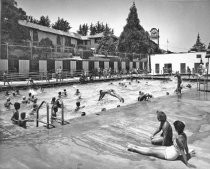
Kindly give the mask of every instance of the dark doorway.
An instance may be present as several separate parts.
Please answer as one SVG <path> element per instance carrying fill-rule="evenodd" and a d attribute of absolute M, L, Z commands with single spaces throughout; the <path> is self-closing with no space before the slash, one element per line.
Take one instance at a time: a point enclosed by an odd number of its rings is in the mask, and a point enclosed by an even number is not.
<path fill-rule="evenodd" d="M 180 63 L 180 72 L 181 74 L 185 74 L 186 72 L 186 63 Z"/>
<path fill-rule="evenodd" d="M 76 61 L 76 71 L 79 72 L 77 71 L 82 71 L 83 69 L 82 65 L 82 61 Z"/>
<path fill-rule="evenodd" d="M 55 73 L 55 60 L 53 60 L 49 59 L 48 61 L 47 59 L 47 71 L 51 73 Z"/>
<path fill-rule="evenodd" d="M 104 69 L 104 61 L 99 61 L 99 65 L 100 69 Z"/>
<path fill-rule="evenodd" d="M 13 72 L 18 73 L 19 71 L 19 60 L 17 59 L 9 59 L 8 62 L 8 72 L 12 73 Z"/>
<path fill-rule="evenodd" d="M 169 75 L 172 71 L 172 64 L 170 63 L 166 64 L 164 64 L 164 69 L 165 67 L 164 72 L 165 73 L 169 73 Z"/>

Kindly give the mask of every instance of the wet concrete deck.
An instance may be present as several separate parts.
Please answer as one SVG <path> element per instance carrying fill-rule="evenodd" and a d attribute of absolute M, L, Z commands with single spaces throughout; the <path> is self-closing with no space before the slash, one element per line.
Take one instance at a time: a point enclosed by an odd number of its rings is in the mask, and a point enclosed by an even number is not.
<path fill-rule="evenodd" d="M 191 90 L 190 92 L 184 93 L 181 99 L 178 99 L 177 96 L 167 96 L 155 99 L 150 102 L 141 102 L 131 105 L 110 110 L 105 112 L 100 112 L 97 116 L 96 114 L 71 120 L 69 125 L 62 126 L 58 125 L 55 129 L 42 129 L 38 130 L 32 134 L 26 131 L 22 136 L 16 138 L 5 140 L 0 142 L 0 169 L 23 169 L 27 168 L 34 169 L 46 169 L 50 168 L 57 169 L 116 169 L 180 169 L 188 168 L 180 161 L 168 161 L 133 153 L 126 150 L 126 146 L 128 142 L 138 145 L 150 146 L 149 137 L 159 124 L 156 118 L 156 110 L 162 110 L 167 114 L 169 122 L 173 123 L 177 119 L 184 121 L 186 124 L 186 133 L 188 137 L 189 148 L 195 149 L 197 156 L 192 158 L 189 162 L 199 169 L 205 169 L 210 168 L 210 150 L 209 146 L 210 138 L 210 94 Z"/>

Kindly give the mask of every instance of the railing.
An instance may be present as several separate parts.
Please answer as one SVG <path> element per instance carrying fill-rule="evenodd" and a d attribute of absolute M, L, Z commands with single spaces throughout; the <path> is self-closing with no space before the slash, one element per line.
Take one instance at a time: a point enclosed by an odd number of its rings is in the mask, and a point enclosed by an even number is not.
<path fill-rule="evenodd" d="M 51 117 L 51 118 L 60 122 L 61 124 L 62 125 L 69 124 L 69 122 L 64 120 L 64 104 L 62 100 L 60 100 L 61 104 L 61 118 L 55 117 Z"/>
<path fill-rule="evenodd" d="M 49 104 L 47 102 L 43 101 L 42 102 L 38 108 L 37 111 L 36 123 L 36 127 L 39 127 L 39 123 L 47 124 L 46 125 L 46 126 L 49 130 L 50 126 L 55 127 L 54 125 L 50 123 L 49 108 Z M 45 122 L 39 119 L 39 110 L 45 102 L 46 106 L 47 118 L 47 122 Z"/>
<path fill-rule="evenodd" d="M 208 75 L 204 76 L 199 76 L 201 77 L 197 76 L 197 90 L 200 91 L 201 91 L 201 86 L 203 83 L 203 87 L 202 91 L 207 92 L 208 90 Z"/>

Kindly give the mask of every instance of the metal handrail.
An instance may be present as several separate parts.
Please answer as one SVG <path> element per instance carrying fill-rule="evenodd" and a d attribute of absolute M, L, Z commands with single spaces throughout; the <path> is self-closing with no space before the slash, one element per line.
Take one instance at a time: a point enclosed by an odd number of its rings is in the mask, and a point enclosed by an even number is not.
<path fill-rule="evenodd" d="M 60 120 L 61 121 L 61 125 L 68 124 L 69 124 L 69 122 L 64 120 L 64 104 L 62 100 L 60 99 L 59 99 L 61 103 L 61 118 L 53 117 L 53 119 Z"/>
<path fill-rule="evenodd" d="M 48 122 L 50 121 L 49 116 L 49 105 L 46 101 L 42 101 L 42 102 L 37 109 L 36 125 L 37 128 L 39 126 L 39 122 L 40 122 L 47 125 L 48 130 L 49 128 L 49 126 L 56 127 L 50 123 Z M 45 102 L 46 106 L 47 116 L 47 123 L 40 120 L 39 119 L 39 110 Z"/>

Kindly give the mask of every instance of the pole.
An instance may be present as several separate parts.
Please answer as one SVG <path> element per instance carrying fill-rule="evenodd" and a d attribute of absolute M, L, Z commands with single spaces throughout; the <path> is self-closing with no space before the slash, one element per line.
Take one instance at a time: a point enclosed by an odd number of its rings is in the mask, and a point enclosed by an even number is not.
<path fill-rule="evenodd" d="M 61 120 L 61 124 L 64 125 L 64 105 L 62 100 L 62 113 Z"/>
<path fill-rule="evenodd" d="M 207 74 L 207 80 L 206 85 L 207 83 L 206 90 L 207 92 L 208 90 L 208 79 L 209 67 L 209 58 L 208 56 L 208 61 Z"/>
<path fill-rule="evenodd" d="M 40 126 L 39 125 L 39 120 L 38 122 L 39 118 L 39 109 L 37 109 L 37 113 L 36 122 L 36 127 Z"/>
<path fill-rule="evenodd" d="M 49 129 L 49 106 L 48 102 L 46 106 L 47 112 L 47 129 Z"/>
<path fill-rule="evenodd" d="M 1 48 L 1 43 L 2 35 L 1 26 L 2 22 L 1 19 L 2 7 L 1 9 L 2 4 L 2 0 L 0 0 L 0 36 L 1 34 L 0 39 L 0 60 L 2 58 L 1 53 L 2 55 Z"/>
<path fill-rule="evenodd" d="M 158 31 L 158 49 L 159 47 L 159 37 L 160 39 L 159 32 L 159 28 Z"/>
<path fill-rule="evenodd" d="M 8 43 L 6 43 L 7 55 L 7 59 L 9 59 L 8 56 Z"/>

